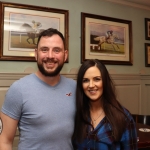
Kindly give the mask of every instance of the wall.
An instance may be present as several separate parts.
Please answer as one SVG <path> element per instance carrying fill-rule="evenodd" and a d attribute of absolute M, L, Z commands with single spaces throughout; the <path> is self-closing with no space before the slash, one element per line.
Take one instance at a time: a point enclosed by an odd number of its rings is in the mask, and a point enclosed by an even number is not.
<path fill-rule="evenodd" d="M 115 86 L 117 90 L 117 97 L 120 103 L 125 107 L 133 114 L 143 114 L 150 115 L 150 101 L 149 103 L 150 95 L 150 75 L 137 75 L 111 74 L 111 76 L 115 84 Z M 28 75 L 28 73 L 0 73 L 0 110 L 3 103 L 5 96 L 6 93 L 11 84 L 15 81 L 23 77 L 24 76 Z M 13 143 L 13 150 L 17 150 L 18 141 L 19 137 L 19 134 L 18 129 Z M 65 76 L 72 79 L 76 80 L 76 74 L 68 73 L 66 74 L 62 74 Z"/>
<path fill-rule="evenodd" d="M 111 74 L 112 79 L 114 82 L 116 88 L 117 94 L 117 98 L 120 103 L 128 109 L 133 114 L 149 114 L 150 116 L 150 101 L 149 103 L 150 95 L 150 75 L 137 75 Z M 24 76 L 28 75 L 28 73 L 0 73 L 0 110 L 3 103 L 5 96 L 6 93 L 11 84 L 15 81 L 23 77 Z M 76 74 L 74 73 L 69 73 L 65 74 L 61 74 L 69 78 L 76 80 Z"/>
<path fill-rule="evenodd" d="M 150 97 L 150 70 L 147 66 L 145 68 L 144 43 L 150 42 L 145 40 L 145 35 L 144 18 L 150 18 L 150 11 L 148 10 L 140 9 L 132 7 L 116 4 L 102 0 L 41 0 L 25 0 L 27 1 L 21 0 L 2 0 L 5 2 L 12 2 L 16 3 L 34 5 L 55 8 L 64 9 L 69 10 L 69 63 L 65 63 L 62 73 L 67 73 L 71 70 L 76 72 L 81 63 L 80 62 L 81 32 L 81 12 L 83 12 L 100 15 L 122 19 L 131 20 L 132 22 L 133 51 L 133 66 L 111 65 L 106 65 L 109 71 L 116 74 L 111 76 L 113 77 L 118 93 L 118 98 L 121 103 L 133 113 L 146 114 L 150 114 L 150 109 L 149 111 L 150 103 L 149 101 Z M 2 105 L 6 92 L 9 87 L 13 82 L 26 74 L 22 73 L 27 69 L 25 68 L 30 68 L 36 70 L 37 68 L 35 62 L 11 61 L 0 61 L 0 72 L 10 73 L 8 74 L 0 74 L 0 106 Z M 18 135 L 14 143 L 14 147 L 16 147 L 18 139 Z M 66 74 L 66 76 L 75 78 L 75 75 Z"/>
<path fill-rule="evenodd" d="M 122 5 L 109 2 L 102 0 L 47 0 L 25 0 L 27 1 L 19 0 L 2 0 L 5 2 L 12 2 L 16 3 L 34 5 L 55 8 L 64 9 L 69 10 L 69 63 L 66 63 L 61 73 L 65 73 L 69 72 L 72 68 L 78 68 L 80 65 L 80 57 L 81 57 L 80 53 L 81 49 L 80 50 L 81 44 L 81 12 L 83 12 L 105 16 L 107 16 L 122 19 L 131 20 L 132 22 L 133 47 L 133 66 L 111 65 L 106 65 L 109 71 L 118 74 L 150 74 L 150 69 L 147 67 L 145 67 L 145 60 L 144 51 L 145 51 L 144 47 L 144 43 L 148 42 L 150 42 L 145 40 L 145 35 L 144 18 L 150 18 L 150 10 L 146 10 Z M 36 64 L 35 62 L 26 62 L 20 61 L 22 62 L 14 61 L 0 61 L 0 72 L 24 72 L 25 69 L 29 67 L 33 68 L 35 70 L 37 69 Z"/>
<path fill-rule="evenodd" d="M 117 90 L 118 99 L 120 103 L 124 106 L 133 114 L 145 114 L 150 115 L 150 101 L 149 103 L 150 95 L 150 75 L 133 75 L 115 74 L 111 74 L 111 76 L 115 84 L 115 86 Z M 28 74 L 26 73 L 0 73 L 0 110 L 5 97 L 5 93 L 6 93 L 10 85 L 15 81 Z M 17 150 L 18 141 L 19 137 L 19 134 L 18 129 L 13 143 L 13 150 Z M 76 74 L 72 74 L 68 73 L 66 74 L 62 74 L 65 76 L 76 80 Z"/>

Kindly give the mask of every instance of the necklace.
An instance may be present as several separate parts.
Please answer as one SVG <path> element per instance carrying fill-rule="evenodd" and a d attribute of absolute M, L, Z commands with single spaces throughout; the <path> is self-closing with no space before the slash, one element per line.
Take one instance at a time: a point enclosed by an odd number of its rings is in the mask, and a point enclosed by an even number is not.
<path fill-rule="evenodd" d="M 91 118 L 93 126 L 94 125 L 95 125 L 98 118 L 102 115 L 103 111 L 104 110 L 102 110 L 99 116 L 95 119 L 92 117 Z"/>

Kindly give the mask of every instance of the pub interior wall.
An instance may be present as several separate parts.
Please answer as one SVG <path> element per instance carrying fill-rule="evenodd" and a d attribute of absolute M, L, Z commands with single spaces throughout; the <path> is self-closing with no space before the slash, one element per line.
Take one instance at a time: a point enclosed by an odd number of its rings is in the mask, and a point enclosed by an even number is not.
<path fill-rule="evenodd" d="M 81 64 L 81 12 L 100 15 L 104 16 L 117 18 L 120 19 L 131 20 L 132 22 L 132 31 L 133 47 L 132 45 L 133 53 L 133 64 L 132 66 L 122 65 L 106 65 L 106 66 L 111 73 L 120 74 L 150 74 L 150 70 L 149 67 L 145 67 L 145 51 L 144 44 L 146 43 L 150 43 L 150 41 L 146 40 L 145 39 L 145 29 L 144 18 L 150 18 L 150 10 L 147 10 L 134 7 L 130 6 L 126 6 L 119 4 L 117 4 L 103 0 L 54 0 L 56 1 L 50 0 L 25 0 L 27 1 L 19 0 L 2 0 L 5 2 L 12 2 L 22 4 L 27 4 L 31 5 L 47 7 L 54 8 L 69 10 L 69 63 L 65 63 L 62 73 L 67 73 L 71 71 L 69 70 L 78 70 L 78 69 Z M 37 70 L 37 67 L 36 62 L 14 61 L 0 61 L 0 72 L 9 73 L 14 73 L 14 72 L 18 73 L 25 72 L 28 68 L 32 68 L 32 70 Z"/>

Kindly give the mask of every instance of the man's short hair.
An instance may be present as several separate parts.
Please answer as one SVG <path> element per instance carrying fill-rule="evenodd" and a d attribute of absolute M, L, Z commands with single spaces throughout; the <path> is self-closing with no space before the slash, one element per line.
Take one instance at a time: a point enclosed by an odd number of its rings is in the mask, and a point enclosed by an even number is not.
<path fill-rule="evenodd" d="M 41 38 L 42 37 L 46 36 L 50 37 L 54 35 L 59 35 L 63 42 L 64 46 L 65 49 L 65 39 L 62 33 L 56 29 L 52 28 L 48 28 L 50 29 L 47 29 L 41 32 L 39 35 L 37 42 L 37 48 L 39 43 L 39 42 Z"/>

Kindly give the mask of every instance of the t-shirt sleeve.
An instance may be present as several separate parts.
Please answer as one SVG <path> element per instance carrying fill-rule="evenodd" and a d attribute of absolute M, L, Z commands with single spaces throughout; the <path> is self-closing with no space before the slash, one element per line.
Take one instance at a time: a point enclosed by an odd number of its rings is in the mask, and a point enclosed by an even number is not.
<path fill-rule="evenodd" d="M 4 103 L 1 110 L 3 113 L 14 119 L 19 120 L 21 114 L 22 106 L 22 100 L 21 87 L 18 82 L 19 81 L 17 81 L 13 83 L 8 90 L 5 97 Z"/>

